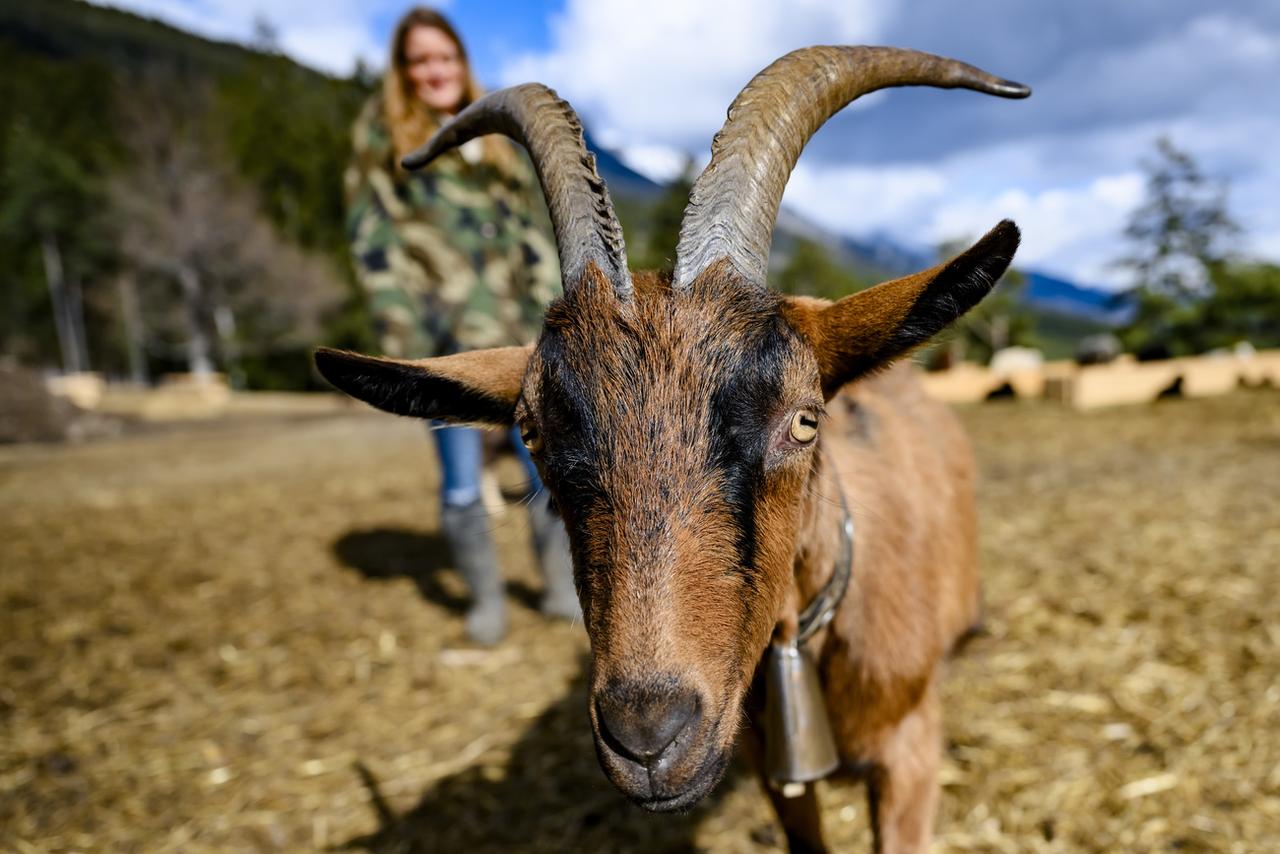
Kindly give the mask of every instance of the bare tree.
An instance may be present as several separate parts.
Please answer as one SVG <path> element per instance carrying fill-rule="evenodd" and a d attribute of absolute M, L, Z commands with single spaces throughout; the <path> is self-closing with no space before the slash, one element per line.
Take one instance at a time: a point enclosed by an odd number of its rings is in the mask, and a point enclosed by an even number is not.
<path fill-rule="evenodd" d="M 159 311 L 161 329 L 178 317 L 189 371 L 205 379 L 213 372 L 216 355 L 234 376 L 240 354 L 266 351 L 316 337 L 323 314 L 341 299 L 343 287 L 331 265 L 284 240 L 262 214 L 256 196 L 230 172 L 219 148 L 210 142 L 198 93 L 183 92 L 184 101 L 197 107 L 180 111 L 154 82 L 121 107 L 122 135 L 133 156 L 132 167 L 111 181 L 110 196 L 125 255 L 150 280 L 176 284 L 180 311 L 173 312 L 173 286 L 152 289 L 142 298 Z"/>
<path fill-rule="evenodd" d="M 118 274 L 115 280 L 116 288 L 117 305 L 125 343 L 130 381 L 136 385 L 145 385 L 150 381 L 145 354 L 145 333 L 135 276 L 128 269 Z"/>

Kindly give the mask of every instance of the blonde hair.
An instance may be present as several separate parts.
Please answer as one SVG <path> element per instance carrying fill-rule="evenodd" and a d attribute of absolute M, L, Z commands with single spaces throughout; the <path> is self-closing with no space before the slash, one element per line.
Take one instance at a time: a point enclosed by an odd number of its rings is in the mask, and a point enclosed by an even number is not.
<path fill-rule="evenodd" d="M 439 127 L 438 117 L 416 94 L 406 73 L 405 43 L 409 32 L 416 27 L 434 28 L 445 34 L 456 46 L 464 73 L 463 99 L 456 109 L 460 111 L 483 95 L 483 90 L 473 74 L 465 48 L 459 35 L 450 22 L 438 11 L 425 7 L 416 7 L 407 12 L 396 25 L 391 42 L 390 61 L 382 82 L 384 119 L 391 137 L 397 160 L 424 143 Z M 516 155 L 510 144 L 497 135 L 482 137 L 483 161 L 510 175 L 516 171 Z"/>

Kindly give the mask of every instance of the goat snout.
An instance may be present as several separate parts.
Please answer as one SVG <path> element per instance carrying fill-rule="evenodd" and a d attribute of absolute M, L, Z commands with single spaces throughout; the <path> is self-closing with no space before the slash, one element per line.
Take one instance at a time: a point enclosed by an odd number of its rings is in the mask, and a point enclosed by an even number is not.
<path fill-rule="evenodd" d="M 651 765 L 698 716 L 700 705 L 697 694 L 674 680 L 665 680 L 658 682 L 635 683 L 611 682 L 596 698 L 597 713 L 602 733 L 611 747 L 621 755 L 646 766 Z"/>

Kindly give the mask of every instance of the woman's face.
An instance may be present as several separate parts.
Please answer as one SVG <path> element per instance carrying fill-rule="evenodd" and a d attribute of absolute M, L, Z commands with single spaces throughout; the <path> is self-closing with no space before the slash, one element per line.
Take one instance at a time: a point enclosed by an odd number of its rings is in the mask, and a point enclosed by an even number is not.
<path fill-rule="evenodd" d="M 464 97 L 466 70 L 457 46 L 447 34 L 435 27 L 415 26 L 407 32 L 404 44 L 405 72 L 417 96 L 429 107 L 439 112 L 450 114 L 456 113 Z"/>

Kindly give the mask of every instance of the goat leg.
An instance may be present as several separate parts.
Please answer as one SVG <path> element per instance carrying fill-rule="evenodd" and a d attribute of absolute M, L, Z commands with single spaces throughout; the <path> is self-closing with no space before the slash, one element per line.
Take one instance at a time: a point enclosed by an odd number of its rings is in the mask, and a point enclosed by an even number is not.
<path fill-rule="evenodd" d="M 907 854 L 929 851 L 939 796 L 938 775 L 941 762 L 941 714 L 935 679 L 917 706 L 899 722 L 877 751 L 875 767 L 868 780 L 868 798 L 875 852 L 879 854 Z"/>
<path fill-rule="evenodd" d="M 750 726 L 746 727 L 740 737 L 740 743 L 750 760 L 782 826 L 791 854 L 815 854 L 828 851 L 822 834 L 821 818 L 816 783 L 804 784 L 804 792 L 795 797 L 787 797 L 769 781 L 765 760 L 763 727 L 753 716 Z"/>

